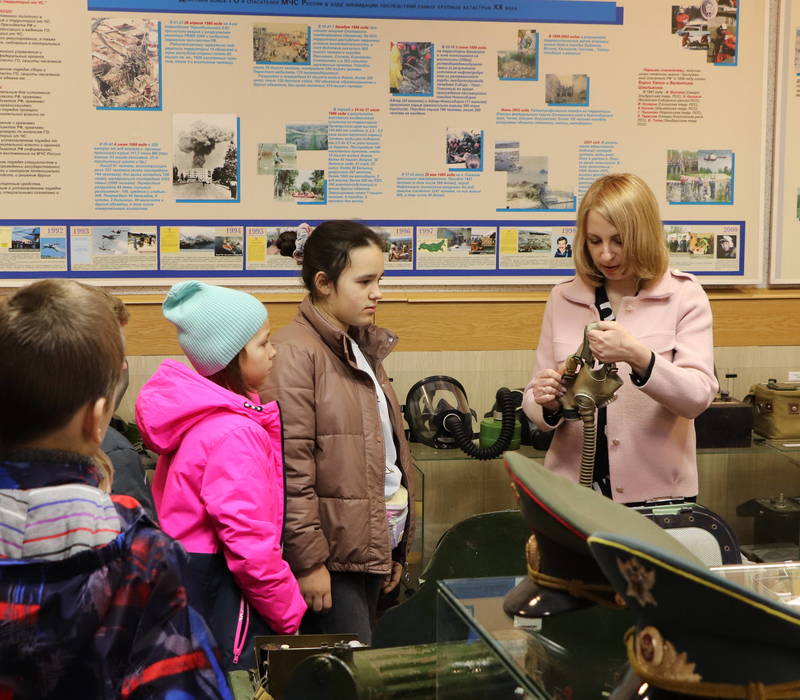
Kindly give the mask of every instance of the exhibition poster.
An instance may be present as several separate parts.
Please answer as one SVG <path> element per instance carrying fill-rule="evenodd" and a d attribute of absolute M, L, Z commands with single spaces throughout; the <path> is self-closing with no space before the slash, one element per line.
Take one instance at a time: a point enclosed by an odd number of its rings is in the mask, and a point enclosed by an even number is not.
<path fill-rule="evenodd" d="M 384 241 L 387 281 L 392 284 L 550 284 L 574 275 L 573 248 L 577 203 L 593 180 L 609 172 L 631 171 L 644 177 L 659 198 L 670 265 L 696 274 L 705 285 L 763 282 L 765 149 L 766 111 L 767 3 L 707 0 L 681 5 L 662 0 L 620 2 L 542 0 L 490 3 L 454 0 L 130 0 L 0 0 L 0 276 L 6 282 L 50 276 L 109 280 L 119 285 L 155 285 L 190 276 L 268 285 L 285 284 L 298 276 L 295 260 L 279 254 L 278 237 L 283 231 L 333 218 L 357 218 L 374 227 Z M 746 99 L 736 98 L 744 84 L 754 87 Z"/>
<path fill-rule="evenodd" d="M 770 281 L 779 284 L 800 284 L 800 166 L 795 155 L 800 144 L 794 127 L 800 118 L 800 2 L 796 0 L 785 0 L 782 5 L 779 25 L 781 31 L 778 48 L 778 77 L 776 83 L 776 116 L 773 182 L 772 237 L 770 248 Z"/>

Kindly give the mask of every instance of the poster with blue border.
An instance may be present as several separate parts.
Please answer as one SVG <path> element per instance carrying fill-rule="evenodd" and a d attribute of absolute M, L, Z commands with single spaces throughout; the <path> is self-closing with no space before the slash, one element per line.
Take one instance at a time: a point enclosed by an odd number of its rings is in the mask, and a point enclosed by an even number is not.
<path fill-rule="evenodd" d="M 605 173 L 627 171 L 641 175 L 658 198 L 671 265 L 695 273 L 707 284 L 756 283 L 762 279 L 765 162 L 764 143 L 750 135 L 765 133 L 767 16 L 760 4 L 730 0 L 679 6 L 665 0 L 503 0 L 497 3 L 450 0 L 91 0 L 80 6 L 47 0 L 1 12 L 0 93 L 0 285 L 49 275 L 108 280 L 122 286 L 163 286 L 166 280 L 194 276 L 268 285 L 292 285 L 298 274 L 293 258 L 280 255 L 279 235 L 329 219 L 357 218 L 370 224 L 383 239 L 387 282 L 397 287 L 430 284 L 551 284 L 573 275 L 579 203 L 591 183 Z M 744 83 L 757 87 L 730 120 L 730 96 Z"/>

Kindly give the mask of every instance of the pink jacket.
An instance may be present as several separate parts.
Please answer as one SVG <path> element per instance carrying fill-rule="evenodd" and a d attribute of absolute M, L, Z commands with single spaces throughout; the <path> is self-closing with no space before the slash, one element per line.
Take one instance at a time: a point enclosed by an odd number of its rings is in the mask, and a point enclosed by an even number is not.
<path fill-rule="evenodd" d="M 701 286 L 691 274 L 671 271 L 635 297 L 623 297 L 616 320 L 655 352 L 655 363 L 648 381 L 639 388 L 630 381 L 630 367 L 624 363 L 617 363 L 624 383 L 607 410 L 607 430 L 610 474 L 614 501 L 635 502 L 656 498 L 696 496 L 698 491 L 694 425 L 694 418 L 709 406 L 718 388 L 714 372 L 712 318 L 709 301 Z M 568 355 L 574 354 L 582 342 L 585 325 L 599 319 L 594 302 L 594 289 L 576 278 L 554 287 L 546 306 L 538 348 L 536 368 L 558 368 Z M 545 466 L 578 481 L 583 431 L 582 422 L 561 420 L 545 459 Z M 554 429 L 543 420 L 542 406 L 535 404 L 530 383 L 524 393 L 523 410 L 543 430 Z"/>
<path fill-rule="evenodd" d="M 180 541 L 188 552 L 208 554 L 222 551 L 236 583 L 253 606 L 277 634 L 296 632 L 306 607 L 296 581 L 282 555 L 284 516 L 284 485 L 281 417 L 277 402 L 260 405 L 223 388 L 176 361 L 166 359 L 141 390 L 136 402 L 136 420 L 147 446 L 160 454 L 152 490 L 162 529 Z"/>

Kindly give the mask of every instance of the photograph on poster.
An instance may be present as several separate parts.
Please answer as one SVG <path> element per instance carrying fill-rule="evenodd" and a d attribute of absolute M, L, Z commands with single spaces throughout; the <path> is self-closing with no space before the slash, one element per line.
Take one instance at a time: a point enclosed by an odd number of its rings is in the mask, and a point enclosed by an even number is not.
<path fill-rule="evenodd" d="M 509 171 L 507 177 L 506 204 L 509 208 L 520 209 L 543 209 L 543 204 L 548 178 L 548 158 L 544 156 L 520 156 L 515 170 Z"/>
<path fill-rule="evenodd" d="M 686 232 L 683 227 L 671 227 L 666 234 L 667 245 L 668 249 L 671 254 L 688 253 L 689 249 L 690 233 Z"/>
<path fill-rule="evenodd" d="M 519 159 L 520 155 L 519 148 L 519 141 L 501 140 L 495 140 L 495 171 L 511 171 L 519 168 Z"/>
<path fill-rule="evenodd" d="M 552 105 L 585 106 L 589 104 L 589 77 L 585 74 L 562 75 L 554 74 L 545 74 L 545 104 Z"/>
<path fill-rule="evenodd" d="M 149 19 L 100 17 L 91 19 L 91 62 L 93 103 L 96 108 L 107 109 L 151 109 L 160 108 L 160 23 Z"/>
<path fill-rule="evenodd" d="M 42 258 L 48 258 L 61 259 L 66 257 L 66 253 L 65 240 L 62 238 L 49 238 L 41 238 L 41 248 L 40 253 Z"/>
<path fill-rule="evenodd" d="M 524 29 L 519 29 L 517 32 L 517 50 L 535 50 L 537 47 L 538 35 L 536 30 Z"/>
<path fill-rule="evenodd" d="M 238 201 L 239 160 L 238 155 L 238 118 L 231 114 L 174 114 L 173 119 L 173 164 L 172 191 L 176 202 Z"/>
<path fill-rule="evenodd" d="M 272 143 L 258 143 L 257 161 L 257 175 L 274 175 L 275 169 L 275 157 L 278 144 Z"/>
<path fill-rule="evenodd" d="M 32 227 L 14 226 L 11 230 L 11 250 L 40 250 L 40 227 Z"/>
<path fill-rule="evenodd" d="M 471 235 L 469 251 L 470 255 L 481 254 L 489 254 L 494 255 L 496 251 L 496 243 L 497 235 L 496 231 L 485 232 L 479 231 L 473 231 Z"/>
<path fill-rule="evenodd" d="M 283 201 L 324 202 L 326 197 L 326 179 L 324 170 L 315 170 L 305 171 L 289 169 L 276 170 L 273 191 L 275 200 Z"/>
<path fill-rule="evenodd" d="M 406 95 L 429 96 L 433 95 L 433 85 L 432 70 L 434 47 L 432 42 L 390 42 L 389 69 L 389 90 L 392 95 Z"/>
<path fill-rule="evenodd" d="M 696 204 L 731 204 L 733 200 L 734 155 L 731 150 L 699 150 L 695 151 L 670 149 L 667 153 L 667 168 L 666 199 L 671 204 L 685 203 Z"/>
<path fill-rule="evenodd" d="M 681 47 L 690 50 L 699 50 L 705 52 L 707 63 L 735 65 L 736 61 L 737 27 L 737 0 L 705 0 L 697 5 L 673 5 L 671 16 L 671 32 L 679 37 Z"/>
<path fill-rule="evenodd" d="M 553 257 L 558 258 L 571 258 L 573 255 L 572 241 L 570 237 L 562 235 L 556 238 L 555 245 L 553 251 Z"/>
<path fill-rule="evenodd" d="M 475 130 L 448 128 L 446 132 L 446 163 L 460 165 L 467 169 L 480 169 L 483 161 L 483 131 Z"/>
<path fill-rule="evenodd" d="M 445 252 L 450 250 L 467 249 L 471 237 L 472 229 L 469 227 L 458 227 L 454 228 L 444 227 L 437 227 L 435 230 L 436 241 L 423 241 L 418 244 L 418 250 L 433 253 Z"/>
<path fill-rule="evenodd" d="M 734 259 L 738 257 L 737 235 L 735 234 L 716 235 L 716 258 L 723 259 Z"/>
<path fill-rule="evenodd" d="M 536 60 L 536 53 L 532 50 L 520 50 L 510 51 L 502 50 L 497 52 L 497 75 L 500 80 L 529 80 L 533 81 L 537 79 Z"/>
<path fill-rule="evenodd" d="M 701 17 L 699 6 L 673 5 L 671 11 L 671 33 L 675 34 L 680 32 L 690 21 L 699 20 Z"/>
<path fill-rule="evenodd" d="M 536 30 L 518 30 L 515 50 L 503 50 L 497 51 L 497 73 L 500 80 L 538 80 L 537 62 L 538 36 Z"/>
<path fill-rule="evenodd" d="M 536 230 L 520 229 L 517 233 L 517 253 L 527 253 L 551 250 L 552 240 L 551 232 L 547 230 L 540 231 Z"/>
<path fill-rule="evenodd" d="M 288 124 L 286 127 L 286 143 L 295 146 L 297 151 L 314 150 L 328 150 L 328 124 Z"/>
<path fill-rule="evenodd" d="M 412 227 L 391 227 L 373 226 L 372 230 L 381 238 L 385 263 L 392 268 L 410 269 L 413 255 L 413 244 Z"/>
<path fill-rule="evenodd" d="M 547 210 L 562 211 L 574 209 L 575 203 L 574 193 L 567 190 L 550 188 L 549 183 L 548 156 L 520 156 L 516 169 L 508 171 L 507 175 L 506 196 L 506 208 L 517 210 Z"/>
<path fill-rule="evenodd" d="M 255 23 L 253 27 L 253 54 L 255 63 L 268 64 L 308 64 L 310 60 L 310 26 L 306 24 Z"/>
<path fill-rule="evenodd" d="M 155 232 L 128 231 L 127 236 L 127 251 L 129 254 L 155 252 L 157 239 Z"/>
<path fill-rule="evenodd" d="M 680 43 L 681 47 L 686 49 L 708 51 L 711 43 L 708 22 L 700 16 L 698 8 L 685 8 L 689 10 L 696 10 L 698 15 L 687 21 L 681 20 L 685 15 L 685 11 L 678 15 L 677 19 L 673 14 L 673 23 L 681 25 L 675 32 L 680 39 Z"/>
<path fill-rule="evenodd" d="M 212 227 L 200 227 L 184 226 L 178 228 L 179 238 L 179 248 L 181 252 L 202 251 L 208 251 L 215 250 L 215 242 L 217 237 L 215 234 L 216 229 Z"/>
<path fill-rule="evenodd" d="M 293 144 L 258 143 L 257 168 L 258 175 L 274 175 L 276 169 L 296 169 L 297 157 L 297 146 Z"/>
<path fill-rule="evenodd" d="M 279 237 L 283 230 L 283 229 L 275 227 L 276 228 L 267 228 L 265 231 L 267 234 L 265 255 L 269 256 L 280 255 L 281 253 L 279 246 Z M 249 228 L 248 233 L 249 235 L 250 229 Z"/>
<path fill-rule="evenodd" d="M 712 234 L 692 232 L 690 236 L 689 245 L 689 251 L 691 255 L 698 256 L 713 256 L 713 238 Z"/>
<path fill-rule="evenodd" d="M 736 65 L 737 59 L 737 17 L 734 9 L 732 16 L 728 16 L 719 14 L 708 21 L 708 29 L 710 40 L 707 56 L 707 62 L 717 65 Z"/>
<path fill-rule="evenodd" d="M 128 229 L 123 227 L 99 226 L 94 226 L 92 229 L 92 252 L 96 255 L 128 255 Z"/>
<path fill-rule="evenodd" d="M 214 241 L 214 252 L 215 256 L 242 256 L 243 252 L 243 236 L 215 236 Z"/>

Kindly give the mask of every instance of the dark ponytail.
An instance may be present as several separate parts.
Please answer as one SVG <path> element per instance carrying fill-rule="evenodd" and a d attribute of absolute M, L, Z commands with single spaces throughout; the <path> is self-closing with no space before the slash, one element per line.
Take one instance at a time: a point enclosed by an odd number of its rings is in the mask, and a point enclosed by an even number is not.
<path fill-rule="evenodd" d="M 292 230 L 284 231 L 279 234 L 277 238 L 276 245 L 281 256 L 290 257 L 294 254 L 297 236 L 297 232 Z"/>

